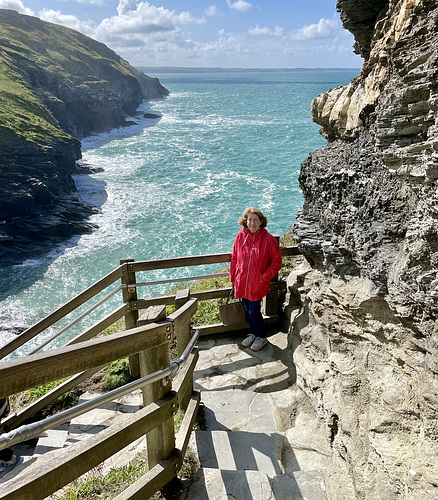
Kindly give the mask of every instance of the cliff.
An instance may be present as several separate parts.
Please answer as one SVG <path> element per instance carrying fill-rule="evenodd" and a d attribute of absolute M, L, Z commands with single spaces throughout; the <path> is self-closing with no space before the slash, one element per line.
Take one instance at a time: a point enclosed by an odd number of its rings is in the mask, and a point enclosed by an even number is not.
<path fill-rule="evenodd" d="M 329 450 L 324 462 L 328 499 L 413 499 L 438 498 L 438 267 L 438 127 L 438 5 L 433 0 L 337 0 L 344 26 L 355 35 L 355 50 L 365 58 L 361 73 L 347 86 L 334 89 L 316 98 L 312 104 L 312 119 L 322 126 L 321 134 L 329 140 L 327 146 L 310 154 L 301 166 L 300 183 L 304 196 L 304 207 L 297 215 L 293 234 L 306 259 L 290 277 L 290 305 L 292 312 L 291 345 L 303 402 L 311 404 L 314 420 L 320 424 L 324 450 Z"/>
<path fill-rule="evenodd" d="M 77 169 L 76 162 L 81 156 L 79 139 L 125 125 L 127 116 L 133 116 L 142 100 L 161 98 L 169 93 L 156 78 L 151 78 L 134 68 L 106 46 L 71 29 L 42 21 L 36 18 L 19 14 L 15 11 L 0 9 L 0 134 L 0 266 L 17 263 L 39 251 L 47 251 L 55 242 L 91 229 L 85 220 L 94 209 L 84 204 L 78 196 L 71 176 Z"/>

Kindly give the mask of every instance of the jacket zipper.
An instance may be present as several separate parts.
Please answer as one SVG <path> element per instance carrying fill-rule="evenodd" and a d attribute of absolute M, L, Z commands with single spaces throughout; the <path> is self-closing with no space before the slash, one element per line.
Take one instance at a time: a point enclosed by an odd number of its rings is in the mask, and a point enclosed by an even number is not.
<path fill-rule="evenodd" d="M 245 289 L 245 297 L 247 294 L 247 287 L 248 283 L 250 266 L 251 264 L 252 254 L 255 244 L 255 233 L 253 236 L 253 243 L 252 247 L 250 251 L 250 256 L 248 265 L 246 282 Z M 246 243 L 246 238 L 245 241 Z"/>

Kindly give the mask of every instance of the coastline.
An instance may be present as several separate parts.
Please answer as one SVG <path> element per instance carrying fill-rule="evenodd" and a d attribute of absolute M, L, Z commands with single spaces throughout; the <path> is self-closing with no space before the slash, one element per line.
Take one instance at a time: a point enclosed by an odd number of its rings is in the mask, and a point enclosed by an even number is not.
<path fill-rule="evenodd" d="M 52 206 L 50 210 L 43 211 L 38 215 L 39 227 L 35 223 L 35 216 L 23 217 L 16 221 L 17 228 L 12 226 L 10 238 L 0 237 L 0 302 L 9 296 L 11 290 L 9 276 L 14 275 L 14 268 L 21 267 L 35 268 L 37 263 L 46 268 L 68 248 L 76 245 L 80 237 L 95 230 L 98 226 L 89 219 L 99 212 L 106 198 L 106 189 L 102 186 L 100 198 L 97 202 L 95 196 L 92 201 L 78 185 L 82 184 L 79 179 L 84 176 L 88 178 L 87 182 L 101 183 L 101 181 L 92 181 L 92 175 L 98 172 L 83 161 L 82 154 L 89 149 L 97 148 L 115 139 L 132 137 L 139 134 L 147 127 L 153 126 L 160 120 L 143 117 L 151 107 L 150 100 L 143 100 L 135 114 L 126 118 L 126 124 L 103 133 L 87 136 L 81 140 L 81 157 L 76 163 L 75 170 L 70 174 L 76 190 L 61 197 L 57 205 Z M 31 282 L 27 281 L 20 286 L 14 284 L 14 294 L 28 286 Z M 36 282 L 39 278 L 41 272 L 34 276 Z M 44 230 L 44 235 L 39 231 Z"/>

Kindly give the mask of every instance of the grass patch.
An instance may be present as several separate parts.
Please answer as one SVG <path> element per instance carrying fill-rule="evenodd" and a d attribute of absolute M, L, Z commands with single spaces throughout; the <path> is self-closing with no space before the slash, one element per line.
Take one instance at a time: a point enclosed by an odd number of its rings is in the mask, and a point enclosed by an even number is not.
<path fill-rule="evenodd" d="M 192 324 L 194 327 L 198 326 L 219 323 L 220 321 L 218 305 L 225 303 L 225 299 L 219 299 L 221 298 L 204 301 L 198 301 L 198 308 L 192 319 Z M 230 287 L 229 277 L 226 277 L 219 276 L 211 278 L 188 283 L 179 284 L 170 290 L 169 295 L 175 294 L 180 290 L 189 288 L 191 292 L 195 292 Z M 220 273 L 229 272 L 229 265 L 225 268 L 216 272 Z"/>
<path fill-rule="evenodd" d="M 68 485 L 59 493 L 55 494 L 50 497 L 53 500 L 90 500 L 94 499 L 105 500 L 111 500 L 133 483 L 148 470 L 146 465 L 139 461 L 133 462 L 125 466 L 110 469 L 107 475 L 102 474 L 101 467 L 94 468 L 86 477 L 77 480 Z"/>

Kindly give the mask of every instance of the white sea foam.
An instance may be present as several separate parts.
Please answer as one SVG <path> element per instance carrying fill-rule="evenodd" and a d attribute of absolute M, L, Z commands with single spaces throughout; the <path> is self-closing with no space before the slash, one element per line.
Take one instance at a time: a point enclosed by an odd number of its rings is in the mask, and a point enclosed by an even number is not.
<path fill-rule="evenodd" d="M 136 124 L 82 140 L 83 162 L 96 169 L 95 174 L 74 176 L 82 198 L 100 210 L 89 219 L 97 227 L 93 232 L 74 238 L 42 259 L 30 260 L 17 267 L 18 288 L 11 288 L 11 295 L 0 304 L 0 323 L 6 326 L 31 325 L 114 269 L 122 258 L 131 257 L 142 260 L 230 251 L 236 232 L 240 229 L 236 222 L 246 206 L 254 205 L 267 212 L 270 232 L 280 233 L 290 227 L 303 200 L 297 182 L 299 166 L 309 152 L 323 145 L 324 141 L 318 134 L 318 126 L 312 123 L 309 110 L 311 100 L 320 92 L 327 90 L 328 86 L 284 85 L 233 85 L 231 75 L 226 75 L 227 83 L 196 83 L 196 74 L 175 84 L 167 84 L 164 74 L 160 79 L 171 92 L 168 98 L 144 104 L 141 113 L 150 112 L 162 115 L 160 120 L 144 119 L 141 114 L 133 119 Z M 141 273 L 137 281 L 195 275 L 200 269 L 180 269 Z M 165 292 L 169 285 L 158 285 L 152 288 L 144 287 L 138 292 L 143 296 Z M 117 296 L 103 306 L 100 314 L 106 314 L 123 299 Z M 0 344 L 12 337 L 10 332 L 0 336 Z M 338 73 L 339 84 L 343 84 L 342 73 Z M 211 268 L 204 267 L 202 272 L 210 272 Z M 90 318 L 84 324 L 96 321 Z M 350 81 L 350 73 L 344 80 Z"/>

